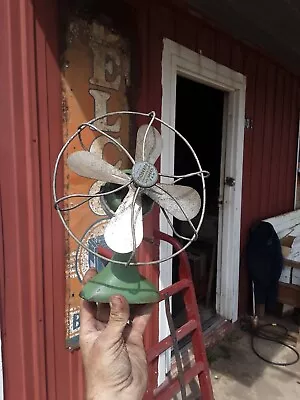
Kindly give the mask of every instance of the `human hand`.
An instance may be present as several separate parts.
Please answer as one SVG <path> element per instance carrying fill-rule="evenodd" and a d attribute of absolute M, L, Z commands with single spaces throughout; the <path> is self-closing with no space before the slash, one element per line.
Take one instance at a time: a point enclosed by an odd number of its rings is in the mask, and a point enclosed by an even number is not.
<path fill-rule="evenodd" d="M 86 400 L 113 400 L 141 400 L 146 390 L 148 374 L 146 357 L 143 342 L 143 334 L 151 315 L 152 305 L 135 305 L 130 308 L 124 297 L 117 295 L 111 297 L 110 304 L 96 304 L 82 300 L 80 319 L 80 342 L 86 381 Z M 89 270 L 84 278 L 84 284 L 96 274 L 96 270 Z"/>

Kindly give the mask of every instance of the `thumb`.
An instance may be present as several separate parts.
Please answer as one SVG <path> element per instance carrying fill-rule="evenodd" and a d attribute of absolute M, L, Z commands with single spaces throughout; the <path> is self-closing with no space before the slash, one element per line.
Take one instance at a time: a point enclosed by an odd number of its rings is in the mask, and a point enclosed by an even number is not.
<path fill-rule="evenodd" d="M 80 336 L 82 336 L 87 333 L 94 331 L 96 331 L 95 319 L 96 313 L 96 304 L 85 300 L 81 299 L 80 304 Z M 96 275 L 96 270 L 92 269 L 89 269 L 87 273 L 85 275 L 83 279 L 83 285 L 84 285 Z"/>
<path fill-rule="evenodd" d="M 110 313 L 109 320 L 106 327 L 105 331 L 108 337 L 114 340 L 118 341 L 121 337 L 123 333 L 125 327 L 129 319 L 130 314 L 130 310 L 129 305 L 126 299 L 122 296 L 112 296 L 110 299 Z"/>

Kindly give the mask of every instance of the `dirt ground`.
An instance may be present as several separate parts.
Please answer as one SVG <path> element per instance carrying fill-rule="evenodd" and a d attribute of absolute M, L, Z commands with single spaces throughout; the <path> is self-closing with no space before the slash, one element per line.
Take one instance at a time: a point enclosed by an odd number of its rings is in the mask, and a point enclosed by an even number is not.
<path fill-rule="evenodd" d="M 292 366 L 277 366 L 267 363 L 256 356 L 252 351 L 250 337 L 249 333 L 243 331 L 238 328 L 213 349 L 208 350 L 208 357 L 211 369 L 211 376 L 215 400 L 261 400 L 268 399 L 295 400 L 300 399 L 300 361 Z M 295 358 L 295 354 L 290 350 L 277 343 L 274 343 L 260 339 L 256 339 L 255 345 L 258 350 L 263 356 L 276 362 L 288 362 Z M 289 328 L 289 332 L 293 339 L 286 342 L 300 350 L 300 343 L 299 328 L 288 319 L 277 321 L 282 323 Z M 201 399 L 196 382 L 192 382 L 187 390 L 188 394 L 188 400 L 197 399 Z M 182 396 L 178 395 L 175 399 L 179 400 Z M 298 336 L 298 345 L 294 342 Z"/>

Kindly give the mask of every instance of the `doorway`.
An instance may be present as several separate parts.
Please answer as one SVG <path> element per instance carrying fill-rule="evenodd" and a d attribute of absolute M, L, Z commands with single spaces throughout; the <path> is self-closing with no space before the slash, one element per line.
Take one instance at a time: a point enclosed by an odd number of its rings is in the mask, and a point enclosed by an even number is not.
<path fill-rule="evenodd" d="M 221 216 L 222 209 L 219 205 L 221 201 L 220 184 L 221 170 L 224 169 L 222 154 L 223 118 L 224 108 L 224 92 L 196 81 L 177 75 L 176 96 L 175 127 L 188 141 L 196 152 L 203 169 L 207 170 L 210 174 L 206 181 L 206 210 L 202 226 L 199 232 L 199 238 L 187 250 L 191 268 L 203 330 L 208 329 L 214 322 L 216 315 L 216 289 L 218 238 L 218 221 Z M 174 175 L 184 175 L 197 170 L 197 165 L 187 146 L 182 146 L 182 140 L 176 135 L 175 142 Z M 179 328 L 185 321 L 185 315 L 182 297 L 178 295 L 173 297 L 172 312 L 175 323 Z M 191 237 L 192 233 L 188 223 L 174 219 L 173 224 L 178 233 L 183 236 Z M 193 177 L 185 178 L 182 184 L 193 187 L 201 194 L 201 183 L 199 177 Z M 173 258 L 173 283 L 178 280 L 178 269 L 177 260 Z M 194 221 L 197 225 L 197 216 Z"/>
<path fill-rule="evenodd" d="M 223 171 L 221 170 L 220 181 L 220 195 L 224 202 L 220 206 L 217 228 L 218 234 L 216 259 L 215 298 L 215 311 L 222 317 L 230 321 L 235 322 L 238 316 L 238 298 L 240 251 L 240 229 L 243 159 L 245 112 L 246 80 L 245 76 L 218 63 L 177 43 L 165 38 L 163 42 L 162 67 L 162 107 L 161 114 L 162 120 L 171 126 L 175 126 L 176 112 L 177 76 L 183 77 L 213 88 L 223 92 L 223 123 L 222 146 Z M 175 135 L 170 133 L 169 129 L 162 124 L 161 129 L 163 141 L 163 148 L 161 156 L 160 169 L 163 174 L 169 176 L 174 175 L 175 161 Z M 160 289 L 167 287 L 173 282 L 173 262 L 169 260 L 160 264 Z M 163 339 L 170 334 L 163 302 L 159 304 L 159 340 Z M 171 352 L 168 351 L 160 356 L 158 370 L 158 382 L 162 381 L 170 367 L 171 357 Z M 162 260 L 172 255 L 172 248 L 166 244 L 162 243 L 159 248 L 159 255 Z M 161 212 L 160 215 L 160 230 L 170 235 L 174 234 Z M 186 103 L 198 102 L 191 92 L 186 99 Z M 165 177 L 161 182 L 172 183 L 172 179 Z M 234 185 L 224 185 L 227 177 Z M 193 117 L 197 119 L 197 113 Z"/>

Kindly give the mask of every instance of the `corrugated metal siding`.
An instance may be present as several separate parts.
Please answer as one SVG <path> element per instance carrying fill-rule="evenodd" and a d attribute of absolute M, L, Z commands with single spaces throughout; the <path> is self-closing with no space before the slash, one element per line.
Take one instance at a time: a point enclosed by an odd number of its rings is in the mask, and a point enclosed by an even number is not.
<path fill-rule="evenodd" d="M 298 112 L 299 106 L 297 94 L 299 89 L 299 79 L 284 69 L 274 61 L 222 32 L 212 27 L 204 21 L 187 14 L 183 10 L 169 9 L 162 5 L 153 5 L 149 11 L 143 10 L 148 15 L 149 23 L 148 55 L 151 62 L 151 75 L 149 79 L 153 91 L 148 94 L 156 112 L 161 113 L 161 70 L 162 38 L 166 37 L 234 70 L 246 75 L 247 79 L 246 108 L 246 116 L 253 120 L 253 129 L 245 129 L 243 179 L 241 240 L 242 252 L 246 241 L 249 228 L 254 221 L 293 210 L 294 205 L 295 175 L 298 128 Z M 248 303 L 249 283 L 243 261 L 241 265 L 240 288 L 240 311 L 244 312 Z"/>
<path fill-rule="evenodd" d="M 46 400 L 57 400 L 62 399 L 83 400 L 84 384 L 80 351 L 71 352 L 65 348 L 65 233 L 57 214 L 53 207 L 52 194 L 52 176 L 54 163 L 63 140 L 61 129 L 62 112 L 61 101 L 61 87 L 60 82 L 61 76 L 58 52 L 58 28 L 58 14 L 55 10 L 56 1 L 52 0 L 47 8 L 42 0 L 37 0 L 36 5 L 36 62 L 38 74 L 37 87 L 38 91 L 37 95 L 39 118 L 39 138 L 40 144 L 39 151 L 41 175 L 40 188 L 42 225 L 43 277 L 43 297 L 40 299 L 44 304 L 45 353 L 39 355 L 44 358 L 46 373 Z M 61 186 L 63 186 L 63 173 L 61 173 Z"/>
<path fill-rule="evenodd" d="M 1 154 L 0 158 L 1 168 L 1 194 L 4 266 L 1 267 L 1 325 L 3 344 L 5 391 L 5 397 L 9 392 L 11 399 L 21 398 L 45 399 L 45 387 L 46 383 L 44 357 L 45 349 L 43 317 L 41 251 L 40 235 L 41 223 L 39 212 L 39 198 L 35 181 L 39 181 L 39 170 L 37 160 L 37 140 L 36 131 L 37 123 L 34 93 L 35 87 L 35 70 L 31 58 L 34 53 L 33 30 L 33 7 L 29 1 L 18 2 L 3 1 L 1 5 L 0 16 L 1 42 L 3 51 L 0 65 L 2 82 L 0 116 L 5 126 L 5 131 L 1 135 Z M 36 375 L 40 379 L 33 379 Z"/>
<path fill-rule="evenodd" d="M 1 36 L 6 55 L 0 66 L 5 90 L 1 90 L 1 117 L 6 123 L 6 135 L 1 134 L 1 202 L 2 208 L 4 265 L 0 270 L 1 306 L 1 322 L 5 375 L 5 400 L 50 400 L 83 399 L 83 378 L 79 352 L 71 353 L 64 348 L 64 314 L 65 292 L 64 261 L 64 231 L 52 207 L 51 190 L 51 177 L 54 160 L 61 145 L 60 84 L 56 27 L 58 19 L 53 7 L 56 2 L 36 1 L 34 10 L 30 0 L 6 0 L 1 2 L 0 23 Z M 247 115 L 254 120 L 254 129 L 245 132 L 245 142 L 242 229 L 242 244 L 245 243 L 247 230 L 254 220 L 291 210 L 293 206 L 298 116 L 298 80 L 270 60 L 214 29 L 203 21 L 166 7 L 154 4 L 136 9 L 138 38 L 139 82 L 138 108 L 142 110 L 154 109 L 159 115 L 161 107 L 161 58 L 163 37 L 167 37 L 232 68 L 247 75 Z M 241 293 L 245 293 L 248 286 L 246 274 L 242 269 L 241 280 Z M 152 268 L 148 274 L 154 279 L 156 274 Z M 148 337 L 148 343 L 156 339 Z"/>
<path fill-rule="evenodd" d="M 0 22 L 1 38 L 5 56 L 1 61 L 1 78 L 4 86 L 1 91 L 1 120 L 6 122 L 5 134 L 1 134 L 1 195 L 4 263 L 0 269 L 1 295 L 1 326 L 3 342 L 5 400 L 83 399 L 83 386 L 82 371 L 79 352 L 72 354 L 64 348 L 65 339 L 64 328 L 65 283 L 64 268 L 64 232 L 52 206 L 51 181 L 54 161 L 62 142 L 61 130 L 60 77 L 57 48 L 58 44 L 56 27 L 58 19 L 55 11 L 56 1 L 49 2 L 25 0 L 6 0 L 1 3 Z"/>

